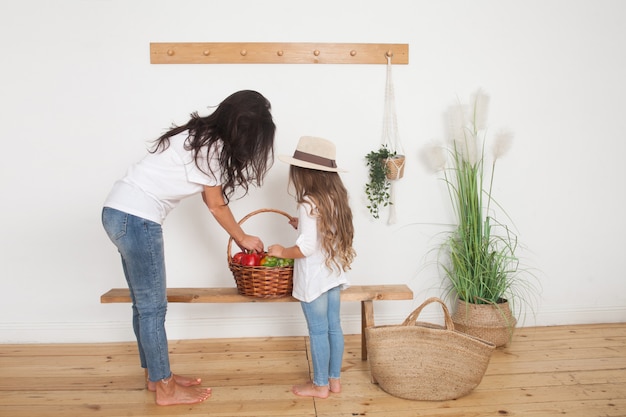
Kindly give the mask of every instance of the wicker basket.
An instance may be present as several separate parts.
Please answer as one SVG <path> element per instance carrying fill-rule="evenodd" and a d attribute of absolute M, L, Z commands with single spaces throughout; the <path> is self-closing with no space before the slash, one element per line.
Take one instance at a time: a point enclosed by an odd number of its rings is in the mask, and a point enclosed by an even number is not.
<path fill-rule="evenodd" d="M 386 159 L 385 162 L 387 168 L 387 172 L 386 176 L 388 180 L 397 180 L 403 178 L 404 173 L 405 161 L 405 155 L 397 155 Z"/>
<path fill-rule="evenodd" d="M 398 397 L 413 400 L 427 400 L 431 401 L 455 399 L 468 394 L 481 382 L 495 347 L 492 343 L 455 331 L 453 323 L 447 308 L 440 299 L 434 297 L 428 299 L 412 313 L 406 319 L 401 325 L 374 326 L 365 329 L 370 368 L 372 377 L 385 392 Z M 445 327 L 434 324 L 415 321 L 424 307 L 433 302 L 439 303 L 444 311 Z"/>
<path fill-rule="evenodd" d="M 512 313 L 509 303 L 506 301 L 496 304 L 477 304 L 467 303 L 461 300 L 457 300 L 455 312 L 451 316 L 456 330 L 494 343 L 496 347 L 503 346 L 510 342 L 517 322 Z"/>
<path fill-rule="evenodd" d="M 227 256 L 229 268 L 232 272 L 237 285 L 238 293 L 242 295 L 260 298 L 276 298 L 291 295 L 293 286 L 293 266 L 277 267 L 255 266 L 245 266 L 233 262 L 231 250 L 233 240 L 231 236 L 228 241 L 227 250 Z M 237 222 L 241 225 L 252 216 L 262 213 L 270 212 L 280 214 L 292 220 L 291 216 L 283 211 L 272 209 L 260 209 L 250 213 Z"/>

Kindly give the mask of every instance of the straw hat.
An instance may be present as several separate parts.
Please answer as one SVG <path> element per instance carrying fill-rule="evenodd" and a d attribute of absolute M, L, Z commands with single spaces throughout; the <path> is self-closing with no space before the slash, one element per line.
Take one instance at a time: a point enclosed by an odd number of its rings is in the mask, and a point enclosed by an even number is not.
<path fill-rule="evenodd" d="M 300 138 L 295 151 L 292 157 L 284 155 L 279 155 L 279 160 L 299 167 L 324 171 L 333 172 L 347 172 L 337 167 L 335 159 L 336 155 L 336 147 L 331 141 L 321 138 L 308 136 L 304 136 Z"/>

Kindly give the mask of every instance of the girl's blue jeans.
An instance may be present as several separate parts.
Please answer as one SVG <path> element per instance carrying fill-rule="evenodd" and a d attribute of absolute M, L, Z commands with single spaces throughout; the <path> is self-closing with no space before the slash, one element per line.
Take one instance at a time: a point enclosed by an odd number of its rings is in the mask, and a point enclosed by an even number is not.
<path fill-rule="evenodd" d="M 168 352 L 168 344 L 165 328 L 165 318 L 167 307 L 166 282 L 162 228 L 160 224 L 104 206 L 102 213 L 102 221 L 105 230 L 121 255 L 122 266 L 130 291 L 133 315 L 133 328 L 137 339 L 141 366 L 148 370 L 150 381 L 158 381 L 170 377 L 171 373 Z"/>
<path fill-rule="evenodd" d="M 327 386 L 330 378 L 336 379 L 340 378 L 344 346 L 344 339 L 340 319 L 340 287 L 335 287 L 309 303 L 301 302 L 302 309 L 307 323 L 309 333 L 313 367 L 313 383 L 317 386 Z"/>

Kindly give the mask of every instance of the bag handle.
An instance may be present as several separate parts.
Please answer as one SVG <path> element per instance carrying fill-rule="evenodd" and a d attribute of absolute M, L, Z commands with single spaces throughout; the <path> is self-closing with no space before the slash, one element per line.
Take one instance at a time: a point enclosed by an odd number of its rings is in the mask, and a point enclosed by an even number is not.
<path fill-rule="evenodd" d="M 281 210 L 268 208 L 263 208 L 254 211 L 248 214 L 241 219 L 238 223 L 240 226 L 247 220 L 253 216 L 261 213 L 270 212 L 276 213 L 282 215 L 290 221 L 294 221 L 294 217 L 285 212 Z M 231 247 L 234 239 L 230 236 L 227 245 L 227 259 L 229 265 L 232 260 Z"/>
<path fill-rule="evenodd" d="M 422 310 L 428 305 L 434 302 L 439 303 L 443 310 L 444 314 L 445 326 L 447 330 L 454 331 L 454 324 L 451 317 L 448 309 L 444 302 L 440 299 L 436 297 L 431 297 L 425 301 L 408 316 L 402 324 L 402 326 L 411 326 L 415 325 L 418 317 Z"/>

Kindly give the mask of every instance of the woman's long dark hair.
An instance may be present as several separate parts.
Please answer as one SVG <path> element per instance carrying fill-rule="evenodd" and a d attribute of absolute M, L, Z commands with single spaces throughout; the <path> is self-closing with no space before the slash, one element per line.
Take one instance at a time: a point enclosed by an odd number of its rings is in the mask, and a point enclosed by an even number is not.
<path fill-rule="evenodd" d="M 276 128 L 272 118 L 270 102 L 257 91 L 243 90 L 235 93 L 223 100 L 213 113 L 205 117 L 200 117 L 197 112 L 191 113 L 191 118 L 184 126 L 175 126 L 157 139 L 151 152 L 164 151 L 169 145 L 169 138 L 186 130 L 189 130 L 189 138 L 185 145 L 187 150 L 191 150 L 198 168 L 207 174 L 211 175 L 209 164 L 198 161 L 201 149 L 206 146 L 210 149 L 218 141 L 222 141 L 222 150 L 219 161 L 221 169 L 223 195 L 227 204 L 237 188 L 243 189 L 243 195 L 248 193 L 249 185 L 261 186 L 267 172 L 274 162 L 274 138 Z"/>

